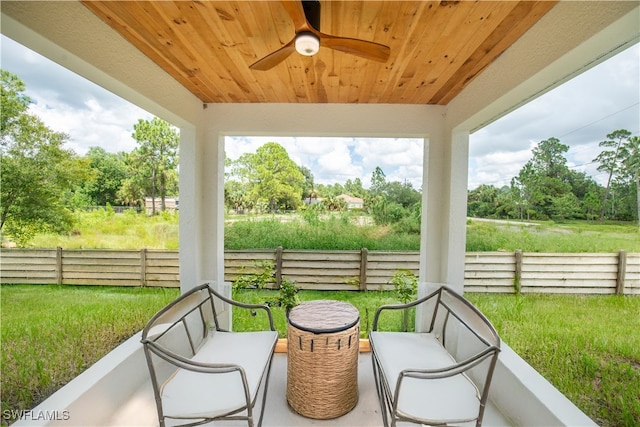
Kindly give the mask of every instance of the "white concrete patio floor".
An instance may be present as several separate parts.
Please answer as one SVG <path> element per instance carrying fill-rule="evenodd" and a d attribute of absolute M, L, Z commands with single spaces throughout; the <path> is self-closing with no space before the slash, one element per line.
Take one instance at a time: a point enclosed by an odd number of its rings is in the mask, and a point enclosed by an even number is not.
<path fill-rule="evenodd" d="M 337 426 L 354 427 L 381 426 L 383 425 L 373 377 L 371 362 L 371 352 L 361 352 L 359 356 L 358 373 L 358 380 L 359 398 L 356 407 L 344 416 L 329 420 L 318 420 L 306 418 L 293 411 L 286 401 L 287 358 L 286 353 L 275 353 L 270 379 L 263 425 L 265 427 Z M 114 416 L 108 424 L 114 426 L 137 425 L 157 425 L 157 418 L 150 383 L 145 383 L 136 393 Z M 494 405 L 490 403 L 485 414 L 483 425 L 488 426 L 507 426 L 511 425 Z M 247 423 L 234 422 L 224 423 L 219 422 L 211 425 L 218 426 L 241 426 Z"/>

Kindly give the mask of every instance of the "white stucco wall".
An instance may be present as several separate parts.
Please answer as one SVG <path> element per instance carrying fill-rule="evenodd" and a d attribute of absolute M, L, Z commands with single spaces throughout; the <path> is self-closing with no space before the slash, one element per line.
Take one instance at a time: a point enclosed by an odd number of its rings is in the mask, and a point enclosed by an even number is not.
<path fill-rule="evenodd" d="M 422 245 L 420 283 L 442 282 L 462 291 L 464 259 L 468 133 L 494 120 L 639 40 L 640 4 L 636 1 L 592 2 L 560 2 L 528 32 L 476 78 L 448 106 L 327 104 L 231 104 L 203 106 L 199 100 L 77 1 L 21 2 L 2 2 L 2 33 L 179 127 L 181 131 L 180 196 L 181 200 L 180 239 L 182 291 L 205 281 L 223 282 L 223 142 L 226 135 L 262 135 L 418 137 L 425 139 Z"/>
<path fill-rule="evenodd" d="M 224 137 L 234 135 L 392 137 L 421 138 L 425 139 L 423 190 L 423 220 L 426 225 L 421 239 L 421 280 L 445 282 L 453 270 L 447 266 L 448 259 L 464 256 L 465 227 L 449 227 L 452 210 L 459 210 L 463 202 L 462 217 L 466 211 L 466 197 L 458 197 L 452 206 L 451 193 L 466 195 L 466 167 L 467 157 L 466 138 L 455 138 L 455 151 L 451 151 L 453 137 L 445 128 L 445 107 L 436 106 L 324 104 L 320 105 L 262 104 L 210 104 L 203 112 L 204 136 L 201 141 L 196 137 L 183 139 L 181 153 L 181 180 L 185 182 L 185 189 L 181 186 L 181 210 L 195 210 L 194 218 L 181 225 L 181 265 L 183 270 L 194 269 L 196 273 L 181 271 L 184 280 L 194 284 L 183 283 L 183 290 L 203 281 L 223 282 L 224 257 L 223 234 L 224 197 L 222 188 L 215 188 L 223 181 Z M 450 168 L 452 164 L 464 166 L 454 181 L 450 177 Z M 197 259 L 196 253 L 201 253 L 201 260 Z M 192 220 L 198 226 L 190 226 Z"/>

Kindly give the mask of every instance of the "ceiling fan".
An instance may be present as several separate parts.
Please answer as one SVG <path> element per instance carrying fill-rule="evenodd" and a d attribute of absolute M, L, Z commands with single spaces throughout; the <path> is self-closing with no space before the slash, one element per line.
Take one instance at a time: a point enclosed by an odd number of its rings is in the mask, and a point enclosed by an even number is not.
<path fill-rule="evenodd" d="M 320 18 L 320 2 L 316 0 L 298 0 L 294 1 L 285 1 L 281 2 L 290 16 L 295 26 L 295 35 L 293 39 L 279 49 L 269 54 L 251 65 L 250 70 L 269 70 L 284 60 L 295 51 L 303 55 L 310 56 L 316 54 L 321 46 L 358 56 L 363 58 L 380 62 L 386 62 L 390 54 L 390 47 L 381 44 L 365 40 L 335 36 L 323 33 L 319 30 Z"/>

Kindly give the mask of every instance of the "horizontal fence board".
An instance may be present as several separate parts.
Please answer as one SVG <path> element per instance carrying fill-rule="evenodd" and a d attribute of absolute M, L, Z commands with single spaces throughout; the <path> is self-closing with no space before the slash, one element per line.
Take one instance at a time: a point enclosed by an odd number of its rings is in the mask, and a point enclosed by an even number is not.
<path fill-rule="evenodd" d="M 155 281 L 147 281 L 146 286 L 149 287 L 155 287 L 174 288 L 178 288 L 180 287 L 179 282 L 178 280 L 159 280 Z"/>
<path fill-rule="evenodd" d="M 121 265 L 115 264 L 111 265 L 107 264 L 96 264 L 92 265 L 88 264 L 66 265 L 64 269 L 65 274 L 72 273 L 95 272 L 112 274 L 110 273 L 120 273 L 124 272 L 129 273 L 136 272 L 140 275 L 140 265 Z"/>
<path fill-rule="evenodd" d="M 8 273 L 27 274 L 31 272 L 43 271 L 56 272 L 57 268 L 56 264 L 15 264 L 5 265 L 3 262 L 1 274 L 4 275 Z"/>
<path fill-rule="evenodd" d="M 532 293 L 555 294 L 581 294 L 590 295 L 588 294 L 600 295 L 615 294 L 615 288 L 589 288 L 571 287 L 567 288 L 551 287 L 527 287 L 523 286 L 521 290 L 524 293 Z"/>
<path fill-rule="evenodd" d="M 179 272 L 179 266 L 148 266 L 147 264 L 146 271 L 148 273 L 159 273 L 178 274 Z"/>
<path fill-rule="evenodd" d="M 165 260 L 151 259 L 151 260 L 147 257 L 146 262 L 147 269 L 155 267 L 166 268 L 170 267 L 171 268 L 179 268 L 179 260 L 177 259 L 173 260 Z"/>
<path fill-rule="evenodd" d="M 347 277 L 360 276 L 360 270 L 356 268 L 348 269 L 346 268 L 338 270 L 321 269 L 303 268 L 288 268 L 284 267 L 282 271 L 283 275 L 288 277 L 295 276 L 301 277 L 310 276 L 316 276 L 320 278 L 331 277 Z"/>
<path fill-rule="evenodd" d="M 371 261 L 369 259 L 367 265 L 369 270 L 382 270 L 384 271 L 393 270 L 393 271 L 401 269 L 415 270 L 419 269 L 419 263 L 417 262 L 403 261 L 393 262 Z"/>
<path fill-rule="evenodd" d="M 543 265 L 554 265 L 558 264 L 563 265 L 567 264 L 576 265 L 591 265 L 595 263 L 600 264 L 617 264 L 618 260 L 617 254 L 578 254 L 574 255 L 562 254 L 535 254 L 525 253 L 523 256 L 523 262 L 532 265 L 542 264 Z"/>
<path fill-rule="evenodd" d="M 499 280 L 502 279 L 507 279 L 514 280 L 514 271 L 502 271 L 492 270 L 490 271 L 465 271 L 464 279 L 486 278 Z"/>
<path fill-rule="evenodd" d="M 2 284 L 6 284 L 10 285 L 15 284 L 32 284 L 36 285 L 49 284 L 53 284 L 57 281 L 55 277 L 51 278 L 24 277 L 15 278 L 7 277 L 8 278 L 2 277 Z"/>
<path fill-rule="evenodd" d="M 56 272 L 48 270 L 31 270 L 27 272 L 23 271 L 8 271 L 2 270 L 2 278 L 18 278 L 22 277 L 29 278 L 45 278 L 56 279 Z"/>
<path fill-rule="evenodd" d="M 480 264 L 466 265 L 465 268 L 465 272 L 509 272 L 513 274 L 515 269 L 515 265 L 511 263 L 506 264 L 483 264 L 485 265 Z"/>
<path fill-rule="evenodd" d="M 366 289 L 369 291 L 391 291 L 395 290 L 393 285 L 385 284 L 372 284 L 368 283 Z"/>
<path fill-rule="evenodd" d="M 306 261 L 295 261 L 283 260 L 282 265 L 283 268 L 288 268 L 311 269 L 317 270 L 318 269 L 326 269 L 338 271 L 346 269 L 360 268 L 360 261 L 356 262 L 349 261 L 347 262 L 342 262 L 320 261 L 316 262 Z"/>
<path fill-rule="evenodd" d="M 305 283 L 299 283 L 301 284 L 296 284 L 300 289 L 305 290 L 310 290 L 331 291 L 353 291 L 358 289 L 353 286 L 344 284 L 327 284 Z"/>
<path fill-rule="evenodd" d="M 296 261 L 312 261 L 316 262 L 320 261 L 341 262 L 347 262 L 349 261 L 360 262 L 360 252 L 346 252 L 320 251 L 316 252 L 306 251 L 293 252 L 289 251 L 283 251 L 282 256 L 283 262 Z"/>
<path fill-rule="evenodd" d="M 540 280 L 556 279 L 565 280 L 582 280 L 603 281 L 611 280 L 615 281 L 617 276 L 616 272 L 604 272 L 595 270 L 594 272 L 585 271 L 571 272 L 554 271 L 540 272 L 535 272 L 531 273 L 523 272 L 522 276 L 522 280 L 529 280 L 533 281 Z"/>
<path fill-rule="evenodd" d="M 492 263 L 515 262 L 515 254 L 511 252 L 467 252 L 465 255 L 465 259 L 466 263 L 483 263 L 487 262 Z"/>
<path fill-rule="evenodd" d="M 150 250 L 146 250 L 146 255 L 147 259 L 154 259 L 179 260 L 179 251 L 170 251 Z"/>
<path fill-rule="evenodd" d="M 402 262 L 406 261 L 419 262 L 419 253 L 417 252 L 376 251 L 368 251 L 368 260 L 374 262 L 379 260 L 389 262 Z"/>
<path fill-rule="evenodd" d="M 54 249 L 2 249 L 1 256 L 3 261 L 8 258 L 53 258 L 55 259 L 57 255 L 57 251 Z"/>
<path fill-rule="evenodd" d="M 376 271 L 367 271 L 367 282 L 373 282 L 377 283 L 382 282 L 386 282 L 390 281 L 393 277 L 395 271 L 383 271 L 380 270 Z M 410 271 L 417 276 L 418 273 L 418 269 Z"/>
<path fill-rule="evenodd" d="M 618 253 L 580 254 L 485 252 L 474 252 L 465 254 L 464 289 L 468 292 L 492 292 L 515 293 L 515 280 L 519 279 L 520 292 L 553 293 L 583 293 L 608 294 L 620 291 L 626 294 L 640 294 L 640 253 L 626 253 L 626 268 L 623 282 L 618 271 L 620 259 Z M 142 250 L 119 250 L 5 249 L 0 258 L 0 283 L 35 283 L 87 284 L 125 286 L 179 287 L 180 263 L 178 251 Z M 294 281 L 301 289 L 357 290 L 361 280 L 363 290 L 392 290 L 391 281 L 397 270 L 408 270 L 418 275 L 420 255 L 414 251 L 339 251 L 279 250 L 224 251 L 224 280 L 234 282 L 240 275 L 264 273 L 264 263 L 281 266 L 280 277 Z M 268 288 L 278 288 L 274 282 Z M 619 277 L 621 287 L 616 288 Z"/>
<path fill-rule="evenodd" d="M 56 266 L 56 258 L 46 258 L 24 257 L 7 257 L 3 255 L 2 258 L 2 263 L 3 269 L 10 268 L 16 269 L 24 266 L 27 268 L 34 268 L 38 266 Z"/>
<path fill-rule="evenodd" d="M 588 279 L 584 280 L 577 279 L 569 280 L 545 278 L 543 279 L 538 279 L 530 281 L 524 280 L 520 283 L 522 287 L 557 287 L 561 288 L 572 287 L 588 287 L 615 288 L 616 284 L 615 280 L 609 281 L 610 282 L 591 280 Z"/>
<path fill-rule="evenodd" d="M 136 259 L 126 258 L 85 258 L 71 257 L 71 258 L 63 256 L 62 263 L 66 266 L 72 266 L 76 265 L 80 266 L 84 265 L 97 266 L 95 265 L 106 266 L 112 265 L 133 266 L 140 266 L 140 258 Z"/>
<path fill-rule="evenodd" d="M 465 292 L 478 293 L 511 293 L 511 294 L 515 293 L 515 289 L 511 286 L 486 285 L 482 286 L 483 285 L 467 285 L 465 282 L 464 289 Z"/>
<path fill-rule="evenodd" d="M 293 281 L 298 285 L 301 283 L 305 283 L 310 284 L 312 283 L 320 285 L 327 284 L 348 284 L 354 276 L 320 276 L 300 275 L 296 275 L 286 274 L 286 278 Z"/>
<path fill-rule="evenodd" d="M 491 277 L 484 277 L 486 278 L 478 277 L 470 278 L 464 277 L 464 285 L 490 286 L 495 284 L 497 286 L 513 286 L 513 278 L 508 278 L 498 279 Z"/>
<path fill-rule="evenodd" d="M 107 273 L 99 271 L 91 271 L 89 272 L 74 272 L 66 273 L 63 278 L 63 282 L 66 282 L 70 280 L 87 280 L 89 279 L 94 280 L 98 279 L 103 280 L 131 280 L 139 282 L 140 278 L 140 272 L 109 272 Z M 108 274 L 108 278 L 104 277 Z"/>
<path fill-rule="evenodd" d="M 90 286 L 94 285 L 111 286 L 116 286 L 133 287 L 140 286 L 139 280 L 131 280 L 107 279 L 91 279 L 90 281 L 83 279 L 76 278 L 74 279 L 65 279 L 63 284 L 68 285 L 83 285 Z"/>
<path fill-rule="evenodd" d="M 102 258 L 111 259 L 117 258 L 120 259 L 126 258 L 131 259 L 140 259 L 140 251 L 126 250 L 80 250 L 75 249 L 71 250 L 65 250 L 61 253 L 63 258 L 87 258 L 98 259 Z"/>

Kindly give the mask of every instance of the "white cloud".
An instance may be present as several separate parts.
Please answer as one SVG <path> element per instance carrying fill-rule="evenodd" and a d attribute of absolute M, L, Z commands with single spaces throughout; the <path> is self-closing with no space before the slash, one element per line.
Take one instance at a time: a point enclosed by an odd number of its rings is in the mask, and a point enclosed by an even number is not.
<path fill-rule="evenodd" d="M 39 55 L 3 36 L 2 40 L 2 68 L 16 74 L 25 82 L 27 95 L 35 102 L 30 106 L 30 111 L 37 116 L 50 128 L 56 131 L 65 133 L 70 137 L 66 147 L 72 149 L 79 155 L 85 155 L 90 147 L 99 146 L 110 152 L 131 151 L 137 145 L 132 137 L 133 126 L 139 119 L 150 120 L 153 116 L 147 112 Z"/>
<path fill-rule="evenodd" d="M 636 45 L 621 53 L 475 133 L 470 138 L 470 159 L 469 188 L 473 189 L 481 184 L 506 185 L 531 157 L 531 149 L 541 141 L 554 136 L 570 147 L 566 155 L 568 165 L 576 170 L 585 172 L 602 183 L 602 177 L 593 161 L 600 151 L 598 143 L 606 139 L 606 135 L 618 129 L 627 129 L 635 135 L 640 134 L 640 45 Z"/>
<path fill-rule="evenodd" d="M 614 130 L 625 128 L 637 136 L 640 131 L 640 45 L 631 48 L 470 136 L 469 189 L 482 184 L 506 185 L 531 157 L 531 149 L 543 140 L 554 136 L 571 147 L 567 155 L 568 165 L 598 178 L 597 165 L 591 162 L 599 152 L 598 143 Z M 1 67 L 18 75 L 27 84 L 27 93 L 36 102 L 31 108 L 50 128 L 70 135 L 69 147 L 82 156 L 92 146 L 100 146 L 109 152 L 130 151 L 136 146 L 131 134 L 138 119 L 151 119 L 152 115 L 33 52 L 2 36 Z M 293 161 L 312 170 L 317 183 L 330 184 L 360 177 L 364 186 L 369 186 L 372 172 L 379 165 L 390 181 L 410 181 L 417 190 L 421 187 L 422 177 L 423 141 L 419 139 L 256 137 L 228 137 L 225 149 L 228 157 L 235 160 L 244 152 L 254 152 L 264 143 L 274 141 L 284 146 Z"/>

